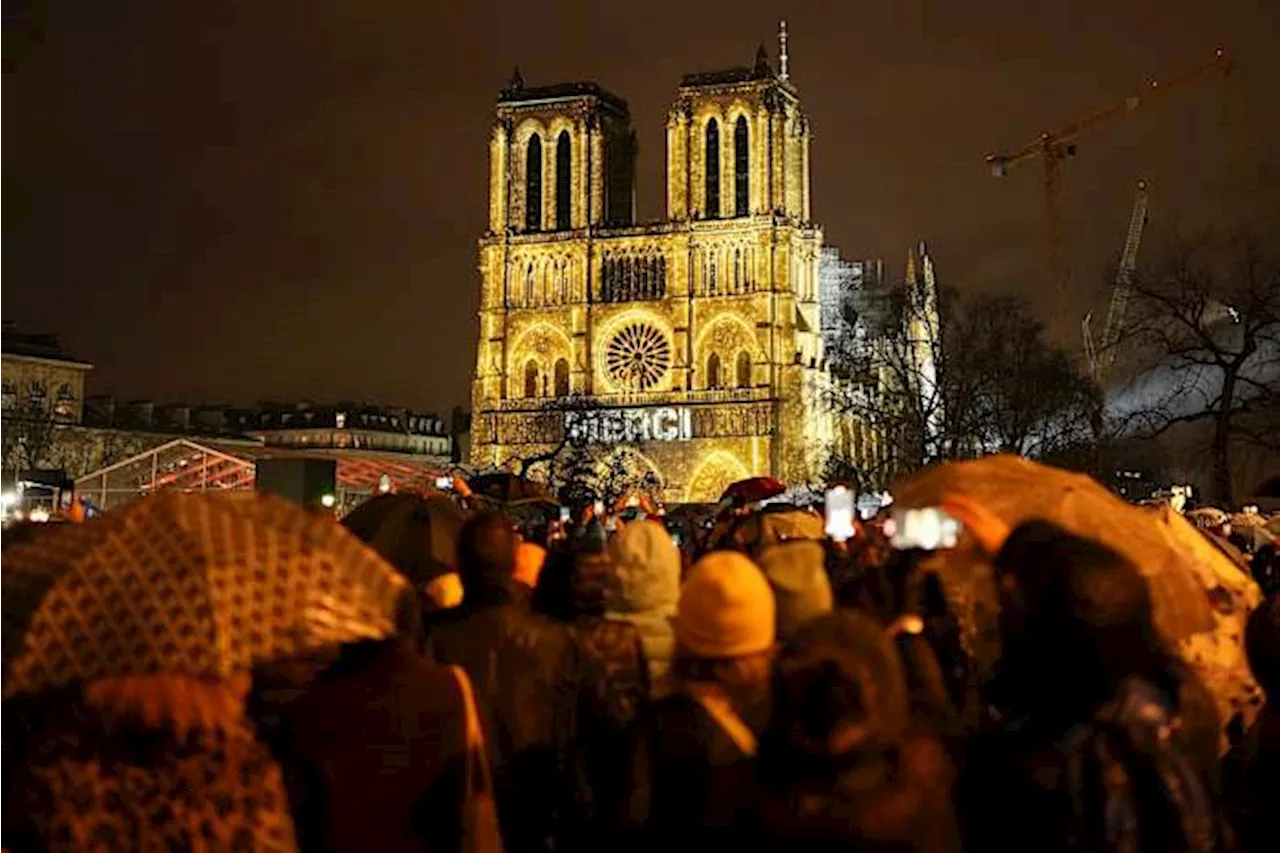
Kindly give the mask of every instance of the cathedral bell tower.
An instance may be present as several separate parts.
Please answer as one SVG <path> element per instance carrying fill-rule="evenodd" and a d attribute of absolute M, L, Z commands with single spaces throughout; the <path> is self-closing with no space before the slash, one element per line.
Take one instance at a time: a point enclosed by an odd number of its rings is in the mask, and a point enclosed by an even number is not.
<path fill-rule="evenodd" d="M 526 89 L 518 68 L 506 88 L 501 91 L 490 141 L 490 234 L 534 233 L 628 224 L 632 221 L 635 165 L 635 136 L 626 102 L 591 83 L 572 83 Z"/>
<path fill-rule="evenodd" d="M 809 157 L 811 132 L 797 92 L 785 70 L 785 28 L 783 24 L 783 68 L 775 72 L 762 45 L 757 51 L 754 67 L 685 75 L 667 119 L 667 217 L 673 220 L 721 219 L 766 214 L 781 215 L 794 222 L 810 221 Z"/>

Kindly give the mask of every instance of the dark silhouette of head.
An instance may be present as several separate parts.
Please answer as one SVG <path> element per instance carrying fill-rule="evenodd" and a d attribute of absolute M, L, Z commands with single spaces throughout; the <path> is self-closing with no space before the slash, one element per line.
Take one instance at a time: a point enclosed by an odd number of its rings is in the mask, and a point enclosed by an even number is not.
<path fill-rule="evenodd" d="M 466 603 L 470 605 L 489 602 L 509 591 L 514 580 L 517 544 L 519 540 L 511 520 L 501 513 L 483 513 L 470 519 L 463 527 L 459 537 L 458 548 L 459 573 L 462 581 Z"/>
<path fill-rule="evenodd" d="M 1126 677 L 1142 677 L 1169 691 L 1177 688 L 1170 683 L 1175 667 L 1155 628 L 1148 584 L 1133 564 L 1113 550 L 1042 521 L 1024 523 L 1012 533 L 995 562 L 1001 593 L 1001 626 L 1005 650 L 1000 667 L 1000 700 L 1017 710 L 1034 712 L 1060 722 L 1072 722 L 1107 700 Z"/>

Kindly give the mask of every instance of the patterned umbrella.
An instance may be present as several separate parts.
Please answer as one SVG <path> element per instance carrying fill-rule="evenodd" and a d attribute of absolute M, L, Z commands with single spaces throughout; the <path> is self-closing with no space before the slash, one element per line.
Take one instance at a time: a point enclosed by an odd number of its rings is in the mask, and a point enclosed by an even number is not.
<path fill-rule="evenodd" d="M 222 678 L 263 661 L 292 656 L 318 647 L 391 635 L 405 578 L 331 519 L 311 513 L 280 498 L 254 493 L 188 494 L 167 491 L 81 525 L 69 526 L 8 550 L 3 557 L 4 698 L 74 681 L 162 671 Z"/>

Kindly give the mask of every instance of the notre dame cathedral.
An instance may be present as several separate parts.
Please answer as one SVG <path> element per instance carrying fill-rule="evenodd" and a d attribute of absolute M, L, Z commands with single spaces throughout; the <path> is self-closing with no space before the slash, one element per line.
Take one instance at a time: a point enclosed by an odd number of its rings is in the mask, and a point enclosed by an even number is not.
<path fill-rule="evenodd" d="M 649 224 L 634 222 L 635 137 L 627 102 L 591 82 L 527 87 L 517 73 L 499 96 L 490 142 L 489 228 L 478 244 L 482 287 L 479 344 L 473 388 L 472 464 L 501 467 L 543 454 L 568 440 L 627 455 L 659 482 L 666 501 L 714 501 L 727 484 L 751 475 L 771 475 L 793 485 L 816 479 L 833 440 L 843 440 L 868 453 L 876 438 L 858 422 L 836 425 L 823 394 L 831 378 L 824 365 L 818 269 L 823 233 L 810 214 L 810 124 L 788 72 L 784 32 L 779 65 L 775 70 L 762 47 L 753 66 L 684 76 L 666 119 L 666 218 Z"/>

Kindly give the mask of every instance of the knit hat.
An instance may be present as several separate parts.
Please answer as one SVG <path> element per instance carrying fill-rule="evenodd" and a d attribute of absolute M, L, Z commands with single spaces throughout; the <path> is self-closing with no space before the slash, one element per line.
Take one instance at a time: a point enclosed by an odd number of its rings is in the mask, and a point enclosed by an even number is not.
<path fill-rule="evenodd" d="M 775 642 L 775 601 L 773 592 L 761 571 L 749 558 L 739 552 L 717 551 L 705 555 L 692 569 L 682 589 L 673 625 L 677 641 L 692 654 L 707 658 L 728 658 L 745 656 L 768 650 Z"/>

